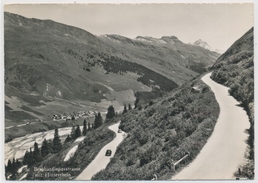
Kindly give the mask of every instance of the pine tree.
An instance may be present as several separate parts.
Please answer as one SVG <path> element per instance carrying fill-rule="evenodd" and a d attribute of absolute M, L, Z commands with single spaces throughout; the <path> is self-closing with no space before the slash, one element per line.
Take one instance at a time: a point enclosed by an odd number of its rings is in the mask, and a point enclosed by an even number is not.
<path fill-rule="evenodd" d="M 139 98 L 136 97 L 136 99 L 134 105 L 135 107 L 133 108 L 137 108 L 139 103 Z"/>
<path fill-rule="evenodd" d="M 87 131 L 87 124 L 86 119 L 84 119 L 83 126 L 83 133 L 82 131 L 83 136 L 85 136 Z"/>
<path fill-rule="evenodd" d="M 34 146 L 33 157 L 35 162 L 40 162 L 42 159 L 39 148 L 38 147 L 38 143 L 36 142 L 35 141 Z"/>
<path fill-rule="evenodd" d="M 41 153 L 42 157 L 44 157 L 49 154 L 50 150 L 49 152 L 49 148 L 48 143 L 46 139 L 44 139 L 42 145 L 41 149 Z"/>
<path fill-rule="evenodd" d="M 70 142 L 72 140 L 69 134 L 66 138 L 64 143 Z"/>
<path fill-rule="evenodd" d="M 88 124 L 88 128 L 87 129 L 88 131 L 91 130 L 91 125 L 89 121 Z"/>
<path fill-rule="evenodd" d="M 26 151 L 23 159 L 23 164 L 26 165 L 27 165 L 29 160 L 28 161 L 29 157 L 29 153 L 30 152 Z"/>
<path fill-rule="evenodd" d="M 124 107 L 123 114 L 127 112 L 127 108 L 125 104 Z"/>
<path fill-rule="evenodd" d="M 99 127 L 103 124 L 103 120 L 100 112 L 98 112 L 98 121 Z"/>
<path fill-rule="evenodd" d="M 58 132 L 58 128 L 55 129 L 55 130 L 53 142 L 53 152 L 55 153 L 59 152 L 62 148 L 62 146 L 60 138 Z"/>
<path fill-rule="evenodd" d="M 70 135 L 71 139 L 73 139 L 74 141 L 75 137 L 75 126 L 73 124 Z"/>
<path fill-rule="evenodd" d="M 102 124 L 102 122 L 103 120 L 101 115 L 99 111 L 97 115 L 95 115 L 94 125 L 94 129 L 95 129 L 101 126 Z"/>
<path fill-rule="evenodd" d="M 33 165 L 35 162 L 33 156 L 33 152 L 30 147 L 30 150 L 28 158 L 28 165 L 29 167 Z"/>
<path fill-rule="evenodd" d="M 51 139 L 47 141 L 47 145 L 48 147 L 49 153 L 53 153 L 53 141 Z"/>
<path fill-rule="evenodd" d="M 108 107 L 108 111 L 106 115 L 107 120 L 108 119 L 112 119 L 115 115 L 115 111 L 113 106 L 112 105 Z"/>
<path fill-rule="evenodd" d="M 81 136 L 81 130 L 79 125 L 77 125 L 77 127 L 75 131 L 75 139 Z"/>
<path fill-rule="evenodd" d="M 14 157 L 13 160 L 11 164 L 11 173 L 14 174 L 15 174 L 17 170 L 18 170 L 16 166 L 16 161 Z"/>
<path fill-rule="evenodd" d="M 128 110 L 131 110 L 132 109 L 131 104 L 128 104 Z"/>
<path fill-rule="evenodd" d="M 7 172 L 11 172 L 12 166 L 11 160 L 9 158 L 6 169 Z"/>

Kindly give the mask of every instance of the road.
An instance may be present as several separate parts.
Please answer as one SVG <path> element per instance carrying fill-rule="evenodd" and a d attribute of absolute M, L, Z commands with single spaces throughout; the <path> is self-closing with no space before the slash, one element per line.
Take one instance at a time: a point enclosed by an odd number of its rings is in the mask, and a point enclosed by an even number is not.
<path fill-rule="evenodd" d="M 102 148 L 95 158 L 82 172 L 76 179 L 77 180 L 91 180 L 92 176 L 94 175 L 103 169 L 105 169 L 108 164 L 110 161 L 110 160 L 114 155 L 116 151 L 117 147 L 123 140 L 123 133 L 118 133 L 118 127 L 120 123 L 121 122 L 116 123 L 116 124 L 109 126 L 109 129 L 115 132 L 116 136 L 113 140 Z M 111 156 L 105 156 L 106 150 L 108 150 L 109 148 L 112 152 Z"/>
<path fill-rule="evenodd" d="M 175 180 L 200 179 L 204 180 L 211 179 L 235 179 L 233 175 L 238 169 L 240 164 L 245 161 L 244 157 L 247 147 L 246 141 L 249 135 L 245 131 L 250 126 L 247 114 L 241 107 L 237 106 L 239 103 L 233 97 L 228 94 L 228 88 L 217 83 L 210 79 L 211 73 L 209 73 L 202 77 L 202 81 L 208 85 L 214 93 L 217 101 L 220 107 L 220 113 L 216 124 L 213 132 L 211 136 L 199 154 L 194 161 L 171 179 Z"/>

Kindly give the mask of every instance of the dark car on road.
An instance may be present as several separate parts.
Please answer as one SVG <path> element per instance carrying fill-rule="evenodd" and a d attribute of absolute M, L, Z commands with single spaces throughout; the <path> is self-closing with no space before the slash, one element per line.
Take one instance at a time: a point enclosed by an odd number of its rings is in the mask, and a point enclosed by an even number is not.
<path fill-rule="evenodd" d="M 105 156 L 111 156 L 112 152 L 111 150 L 107 150 Z"/>

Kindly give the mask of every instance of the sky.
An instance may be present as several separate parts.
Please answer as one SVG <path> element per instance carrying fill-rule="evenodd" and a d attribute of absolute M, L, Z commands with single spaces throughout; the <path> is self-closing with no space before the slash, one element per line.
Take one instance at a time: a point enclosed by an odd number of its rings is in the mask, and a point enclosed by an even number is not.
<path fill-rule="evenodd" d="M 185 43 L 192 43 L 199 39 L 206 41 L 213 49 L 225 50 L 230 47 L 233 43 L 252 27 L 254 23 L 253 16 L 253 4 L 249 3 L 234 3 L 202 4 L 178 3 L 148 4 L 143 4 L 19 4 L 5 5 L 4 11 L 18 14 L 30 18 L 49 19 L 72 26 L 78 27 L 90 32 L 95 35 L 110 34 L 116 34 L 131 38 L 139 36 L 149 36 L 157 38 L 164 36 L 175 36 Z"/>

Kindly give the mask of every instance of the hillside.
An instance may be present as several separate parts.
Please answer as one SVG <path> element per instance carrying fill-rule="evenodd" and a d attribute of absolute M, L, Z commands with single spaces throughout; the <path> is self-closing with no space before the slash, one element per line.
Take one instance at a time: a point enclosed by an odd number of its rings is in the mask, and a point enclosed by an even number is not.
<path fill-rule="evenodd" d="M 173 36 L 165 36 L 160 39 L 166 44 L 154 43 L 150 43 L 143 40 L 131 39 L 116 35 L 96 36 L 84 30 L 74 27 L 62 24 L 49 20 L 30 19 L 17 15 L 5 12 L 4 17 L 4 32 L 5 36 L 4 40 L 5 58 L 5 77 L 6 125 L 14 125 L 19 122 L 26 120 L 44 119 L 49 116 L 59 113 L 63 113 L 65 107 L 67 110 L 67 104 L 73 102 L 70 111 L 79 110 L 86 107 L 87 110 L 93 110 L 106 109 L 108 105 L 112 104 L 118 107 L 126 103 L 133 103 L 135 99 L 133 94 L 144 92 L 143 95 L 153 90 L 155 94 L 151 94 L 154 98 L 173 89 L 206 70 L 206 67 L 214 63 L 219 54 L 194 46 L 188 45 L 183 43 Z M 119 97 L 122 93 L 126 93 L 126 97 Z M 86 105 L 81 105 L 83 101 Z M 16 116 L 20 116 L 18 120 Z"/>
<path fill-rule="evenodd" d="M 80 171 L 70 172 L 71 176 L 70 178 L 75 179 L 93 159 L 101 148 L 99 143 L 103 144 L 109 142 L 112 135 L 107 131 L 107 126 L 121 119 L 120 128 L 127 133 L 126 137 L 118 147 L 115 155 L 111 160 L 106 169 L 96 174 L 92 180 L 151 180 L 154 174 L 158 175 L 159 180 L 166 180 L 172 178 L 170 177 L 193 160 L 205 144 L 212 132 L 219 114 L 219 107 L 212 92 L 198 77 L 187 84 L 185 84 L 162 97 L 142 105 L 136 103 L 136 107 L 116 117 L 111 121 L 105 122 L 102 126 L 95 130 L 88 131 L 84 140 L 80 143 L 75 155 L 69 161 L 65 162 L 63 160 L 68 150 L 72 148 L 73 142 L 68 147 L 65 143 L 60 153 L 52 153 L 39 163 L 35 164 L 36 167 L 53 167 L 57 168 L 72 167 L 80 167 Z M 189 157 L 182 162 L 173 171 L 173 164 L 188 153 Z M 32 166 L 29 174 L 28 179 L 33 180 L 37 179 L 42 180 L 49 180 L 49 177 L 44 177 L 36 178 L 30 175 L 34 175 Z M 52 177 L 51 180 L 67 180 L 67 177 Z"/>
<path fill-rule="evenodd" d="M 252 178 L 254 177 L 254 57 L 253 28 L 252 28 L 239 39 L 223 54 L 219 58 L 216 62 L 212 67 L 213 72 L 211 78 L 217 82 L 226 86 L 230 87 L 229 93 L 235 98 L 239 101 L 246 111 L 249 117 L 250 123 L 249 135 L 248 144 L 250 146 L 250 150 L 248 152 L 248 159 L 250 160 L 243 168 L 243 174 L 238 176 L 242 176 Z"/>
<path fill-rule="evenodd" d="M 185 44 L 176 37 L 174 36 L 164 36 L 160 38 L 156 38 L 139 36 L 134 39 L 130 39 L 122 36 L 116 35 L 104 35 L 99 37 L 111 46 L 116 48 L 119 52 L 123 52 L 123 57 L 128 58 L 147 67 L 151 67 L 155 71 L 166 76 L 167 77 L 173 79 L 176 83 L 180 85 L 194 76 L 196 76 L 196 73 L 202 73 L 206 71 L 206 67 L 210 65 L 218 58 L 219 54 L 197 46 Z"/>
<path fill-rule="evenodd" d="M 147 104 L 140 106 L 137 105 L 137 108 L 123 115 L 121 121 L 120 128 L 129 135 L 118 148 L 115 156 L 105 170 L 98 173 L 93 179 L 96 180 L 151 180 L 156 173 L 158 180 L 166 180 L 176 173 L 173 169 L 173 164 L 187 154 L 190 156 L 176 167 L 176 172 L 193 160 L 206 142 L 212 131 L 219 113 L 219 107 L 212 92 L 204 83 L 198 78 L 179 88 L 175 91 L 157 100 L 151 101 Z"/>

